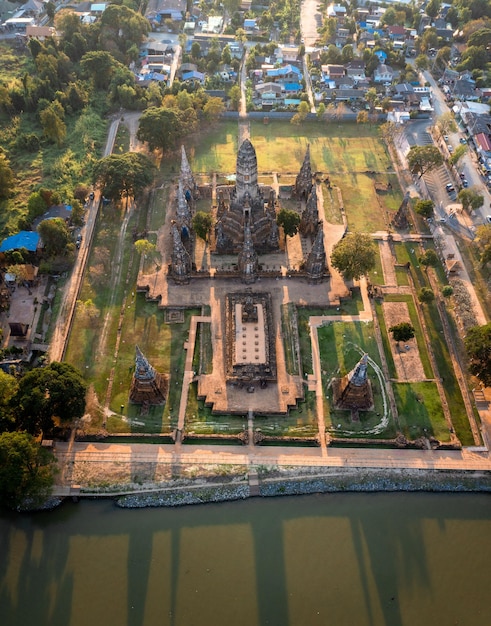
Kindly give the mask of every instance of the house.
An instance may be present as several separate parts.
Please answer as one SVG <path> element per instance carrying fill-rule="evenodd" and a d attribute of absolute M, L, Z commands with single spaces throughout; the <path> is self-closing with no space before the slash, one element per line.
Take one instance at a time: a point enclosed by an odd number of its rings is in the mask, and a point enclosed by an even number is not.
<path fill-rule="evenodd" d="M 394 75 L 393 69 L 389 66 L 385 64 L 381 63 L 374 71 L 373 79 L 375 83 L 391 83 L 393 79 Z"/>
<path fill-rule="evenodd" d="M 478 100 L 481 94 L 479 89 L 475 89 L 475 83 L 464 79 L 460 79 L 455 82 L 453 89 L 453 95 L 455 99 L 462 100 Z"/>
<path fill-rule="evenodd" d="M 156 2 L 149 3 L 152 8 L 145 13 L 145 17 L 152 23 L 158 27 L 167 19 L 174 21 L 182 21 L 185 15 L 187 3 L 186 0 L 156 0 Z"/>
<path fill-rule="evenodd" d="M 38 39 L 42 41 L 47 38 L 53 37 L 57 34 L 55 28 L 47 26 L 38 26 L 28 25 L 26 28 L 26 37 L 32 37 Z"/>
<path fill-rule="evenodd" d="M 182 81 L 186 82 L 188 82 L 186 81 L 203 83 L 205 79 L 205 75 L 203 73 L 196 71 L 189 71 L 191 72 L 186 72 L 182 74 Z"/>
<path fill-rule="evenodd" d="M 41 246 L 41 242 L 39 233 L 32 231 L 20 231 L 20 232 L 4 239 L 0 245 L 0 253 L 3 253 L 16 250 L 25 249 L 30 252 L 37 252 Z"/>
<path fill-rule="evenodd" d="M 297 82 L 302 79 L 302 74 L 301 70 L 294 66 L 289 64 L 278 68 L 274 68 L 266 70 L 266 77 L 273 82 L 285 83 L 286 82 Z"/>
<path fill-rule="evenodd" d="M 277 48 L 274 53 L 277 59 L 281 63 L 294 63 L 298 60 L 299 52 L 299 46 L 294 46 L 284 45 Z"/>
<path fill-rule="evenodd" d="M 347 64 L 345 66 L 346 75 L 353 79 L 356 83 L 357 82 L 366 78 L 365 71 L 365 66 L 366 68 L 365 62 L 361 59 L 354 59 Z"/>
<path fill-rule="evenodd" d="M 389 37 L 390 41 L 404 41 L 406 37 L 406 30 L 403 26 L 397 25 L 387 26 L 386 32 Z"/>
<path fill-rule="evenodd" d="M 476 146 L 477 152 L 481 155 L 484 160 L 491 158 L 491 134 L 479 133 L 475 135 L 473 139 Z M 1 252 L 1 246 L 0 249 Z"/>
<path fill-rule="evenodd" d="M 343 65 L 327 64 L 327 65 L 321 65 L 322 77 L 323 82 L 332 81 L 336 82 L 339 79 L 345 76 L 346 71 Z"/>
<path fill-rule="evenodd" d="M 257 29 L 257 20 L 255 19 L 250 19 L 246 18 L 245 20 L 244 18 L 244 30 L 247 32 L 251 32 Z"/>
<path fill-rule="evenodd" d="M 332 4 L 327 7 L 327 18 L 334 18 L 343 21 L 346 16 L 347 12 L 346 7 L 332 3 Z"/>

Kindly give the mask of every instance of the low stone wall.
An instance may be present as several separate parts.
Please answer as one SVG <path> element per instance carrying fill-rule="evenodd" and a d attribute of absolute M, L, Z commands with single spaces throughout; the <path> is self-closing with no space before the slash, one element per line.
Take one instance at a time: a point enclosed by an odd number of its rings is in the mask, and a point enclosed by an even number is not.
<path fill-rule="evenodd" d="M 137 494 L 120 497 L 116 502 L 117 506 L 124 508 L 167 507 L 173 507 L 192 504 L 201 504 L 215 502 L 231 501 L 249 498 L 249 486 L 246 482 L 241 484 L 212 485 L 178 488 L 162 492 L 143 494 Z"/>

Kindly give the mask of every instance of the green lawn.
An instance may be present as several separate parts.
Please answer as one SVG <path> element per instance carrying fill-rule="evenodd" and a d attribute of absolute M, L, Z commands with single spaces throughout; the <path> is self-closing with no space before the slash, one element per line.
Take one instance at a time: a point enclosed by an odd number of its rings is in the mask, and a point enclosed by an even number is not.
<path fill-rule="evenodd" d="M 333 378 L 340 378 L 349 372 L 359 361 L 363 353 L 367 353 L 377 366 L 379 373 L 381 363 L 374 332 L 373 323 L 356 323 L 333 322 L 318 329 L 323 386 L 324 391 L 328 400 L 325 416 L 327 430 L 332 437 L 339 437 L 358 438 L 362 437 L 379 438 L 393 438 L 396 434 L 396 429 L 388 405 L 388 400 L 383 379 L 378 376 L 373 366 L 369 366 L 368 374 L 372 389 L 374 401 L 374 410 L 360 412 L 360 421 L 352 421 L 350 412 L 337 410 L 332 403 L 333 390 L 331 386 Z"/>
<path fill-rule="evenodd" d="M 262 433 L 267 436 L 282 437 L 313 438 L 318 435 L 316 400 L 315 392 L 309 391 L 305 391 L 305 397 L 304 401 L 299 402 L 296 407 L 291 409 L 287 415 L 273 415 L 265 417 L 256 416 L 254 422 L 254 428 L 260 428 Z"/>
<path fill-rule="evenodd" d="M 419 383 L 397 383 L 393 385 L 394 394 L 396 401 L 400 426 L 404 435 L 411 440 L 426 436 L 432 436 L 443 442 L 450 441 L 450 435 L 448 426 L 445 420 L 442 406 L 436 383 L 430 382 L 423 382 Z"/>

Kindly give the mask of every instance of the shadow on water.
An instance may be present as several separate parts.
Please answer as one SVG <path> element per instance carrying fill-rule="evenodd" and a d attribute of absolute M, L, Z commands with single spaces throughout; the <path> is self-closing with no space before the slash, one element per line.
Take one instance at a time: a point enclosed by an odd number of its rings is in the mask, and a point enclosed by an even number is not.
<path fill-rule="evenodd" d="M 471 522 L 459 528 L 464 543 L 469 529 L 481 522 L 490 526 L 489 496 L 449 494 L 334 494 L 291 498 L 257 499 L 242 502 L 171 509 L 119 510 L 108 502 L 67 503 L 54 512 L 23 516 L 7 514 L 0 516 L 0 623 L 10 626 L 83 624 L 113 626 L 187 626 L 193 623 L 215 626 L 293 625 L 312 623 L 316 611 L 330 615 L 334 623 L 400 626 L 410 623 L 406 614 L 413 593 L 427 602 L 447 597 L 438 587 L 442 572 L 428 569 L 432 561 L 427 545 L 446 552 L 448 522 Z M 482 532 L 478 543 L 483 564 L 491 555 L 491 543 Z M 104 614 L 106 602 L 126 607 L 115 623 L 110 610 Z M 455 561 L 455 547 L 443 562 L 458 571 L 463 562 Z M 475 587 L 480 575 L 477 571 L 473 586 L 474 596 L 469 602 L 476 604 L 484 587 Z M 86 608 L 85 622 L 73 614 Z M 432 526 L 434 535 L 428 535 L 428 521 Z M 430 624 L 430 615 L 419 624 Z"/>

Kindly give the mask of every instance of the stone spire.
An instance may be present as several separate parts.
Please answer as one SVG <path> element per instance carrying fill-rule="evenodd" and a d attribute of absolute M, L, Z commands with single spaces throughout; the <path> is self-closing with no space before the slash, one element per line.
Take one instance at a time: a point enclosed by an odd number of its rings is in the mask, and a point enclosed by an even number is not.
<path fill-rule="evenodd" d="M 192 266 L 191 259 L 182 241 L 180 233 L 175 223 L 174 223 L 171 230 L 173 241 L 173 246 L 170 269 L 170 273 L 175 282 L 181 284 L 185 284 L 189 283 Z"/>
<path fill-rule="evenodd" d="M 307 148 L 303 163 L 301 167 L 300 171 L 296 178 L 295 187 L 295 195 L 299 198 L 307 198 L 311 190 L 312 186 L 312 173 L 310 159 L 310 145 L 307 145 Z"/>
<path fill-rule="evenodd" d="M 196 185 L 193 174 L 188 161 L 184 146 L 182 144 L 181 149 L 181 160 L 180 181 L 182 181 L 183 189 L 186 198 L 189 202 L 195 196 L 196 190 Z"/>
<path fill-rule="evenodd" d="M 364 354 L 354 368 L 345 376 L 341 379 L 334 379 L 333 383 L 334 399 L 334 404 L 337 409 L 344 409 L 353 411 L 364 410 L 370 410 L 373 406 L 373 398 L 371 386 L 367 373 L 368 359 L 368 355 Z"/>
<path fill-rule="evenodd" d="M 305 208 L 302 213 L 299 228 L 300 232 L 305 236 L 309 235 L 313 237 L 316 233 L 318 228 L 319 216 L 318 208 L 317 189 L 316 185 L 314 184 L 311 189 L 310 193 L 307 200 Z"/>
<path fill-rule="evenodd" d="M 238 202 L 242 202 L 245 196 L 249 197 L 251 202 L 255 200 L 258 194 L 258 176 L 256 152 L 250 140 L 247 137 L 243 142 L 238 150 L 236 168 L 236 183 L 235 188 L 236 198 Z"/>
<path fill-rule="evenodd" d="M 130 391 L 130 401 L 139 404 L 148 404 L 153 405 L 165 403 L 167 391 L 167 379 L 155 370 L 140 350 L 136 345 L 135 370 L 132 381 Z"/>
<path fill-rule="evenodd" d="M 185 195 L 183 183 L 181 179 L 179 179 L 178 187 L 177 202 L 176 217 L 177 215 L 177 222 L 181 228 L 185 225 L 188 229 L 191 227 L 192 217 L 191 210 Z"/>
<path fill-rule="evenodd" d="M 408 193 L 407 191 L 397 212 L 394 216 L 391 222 L 391 226 L 397 229 L 404 229 L 408 227 L 408 218 L 407 214 L 410 197 L 409 191 Z"/>
<path fill-rule="evenodd" d="M 244 230 L 244 241 L 243 246 L 238 258 L 238 268 L 241 273 L 242 281 L 247 284 L 255 282 L 257 278 L 258 264 L 258 258 L 254 248 L 251 231 L 249 223 L 246 223 Z"/>
<path fill-rule="evenodd" d="M 316 283 L 321 282 L 327 270 L 326 261 L 326 255 L 324 247 L 324 239 L 322 222 L 318 222 L 317 233 L 310 252 L 306 260 L 305 269 L 307 275 L 310 283 Z"/>

